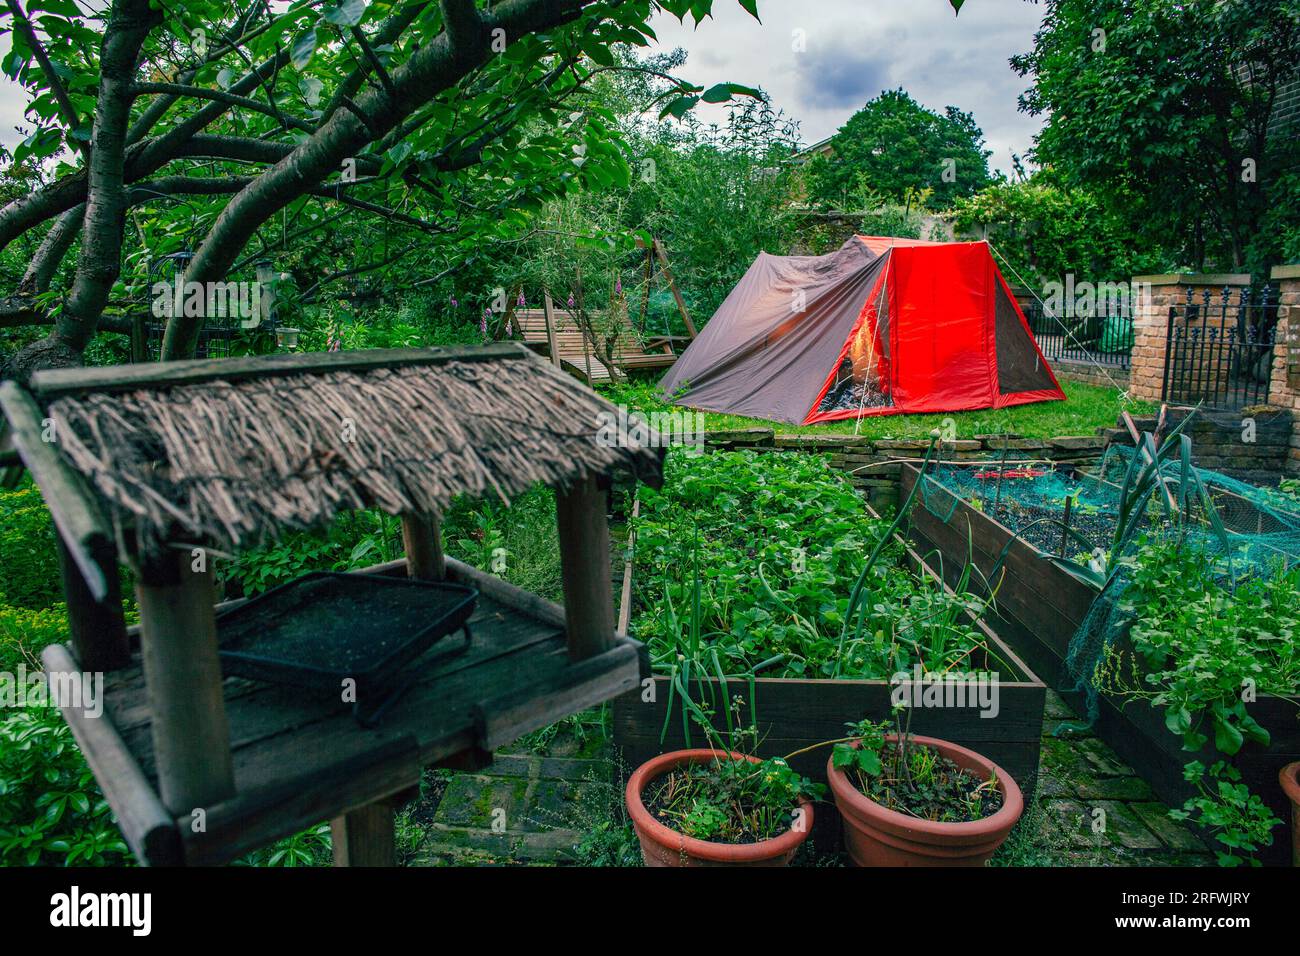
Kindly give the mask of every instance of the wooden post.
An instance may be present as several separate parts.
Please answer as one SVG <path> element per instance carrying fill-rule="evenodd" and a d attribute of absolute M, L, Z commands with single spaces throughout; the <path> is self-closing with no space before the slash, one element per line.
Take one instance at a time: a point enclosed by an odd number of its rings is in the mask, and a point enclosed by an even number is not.
<path fill-rule="evenodd" d="M 653 250 L 660 262 L 661 270 L 670 288 L 689 335 L 693 340 L 697 335 L 697 331 L 687 309 L 684 299 L 676 285 L 669 266 L 666 252 L 662 244 L 658 239 L 653 239 Z"/>
<path fill-rule="evenodd" d="M 175 552 L 140 568 L 137 595 L 140 609 L 142 657 L 152 716 L 151 728 L 160 793 L 164 804 L 178 816 L 189 815 L 194 809 L 211 807 L 235 794 L 229 733 L 222 692 L 222 674 L 218 660 L 212 570 L 193 571 L 189 552 Z"/>
<path fill-rule="evenodd" d="M 435 517 L 426 517 L 405 513 L 401 518 L 403 543 L 407 563 L 408 577 L 419 580 L 440 581 L 446 578 L 445 560 L 442 548 L 439 520 Z"/>
<path fill-rule="evenodd" d="M 334 866 L 354 866 L 383 867 L 396 866 L 395 803 L 392 799 L 382 799 L 330 820 Z"/>
<path fill-rule="evenodd" d="M 259 325 L 274 327 L 277 318 L 275 276 L 273 269 L 273 263 L 268 259 L 260 259 L 255 264 L 255 274 L 258 285 L 258 294 L 261 305 L 259 318 Z"/>
<path fill-rule="evenodd" d="M 592 476 L 579 482 L 567 491 L 556 491 L 557 519 L 562 567 L 562 579 L 569 655 L 575 661 L 607 650 L 613 644 L 614 624 L 607 515 L 607 493 Z"/>
<path fill-rule="evenodd" d="M 147 322 L 146 316 L 141 314 L 131 316 L 131 362 L 139 363 L 148 361 Z"/>
<path fill-rule="evenodd" d="M 654 255 L 652 249 L 646 248 L 644 288 L 643 289 L 642 304 L 639 331 L 641 335 L 645 335 L 648 316 L 648 308 L 651 286 L 653 279 L 653 265 Z M 665 328 L 665 333 L 670 333 L 670 328 Z"/>
<path fill-rule="evenodd" d="M 556 337 L 553 304 L 549 291 L 545 291 L 544 295 L 543 308 L 547 337 L 549 358 L 556 369 L 562 367 Z"/>
<path fill-rule="evenodd" d="M 130 646 L 125 624 L 115 549 L 106 545 L 92 549 L 90 555 L 101 570 L 107 593 L 102 600 L 96 600 L 61 536 L 56 535 L 63 591 L 65 597 L 70 635 L 79 667 L 89 672 L 110 672 L 126 667 L 130 662 Z"/>
<path fill-rule="evenodd" d="M 632 521 L 629 526 L 624 572 L 621 589 L 617 625 L 617 633 L 627 635 L 630 624 L 632 592 L 632 579 L 634 564 L 635 530 L 635 521 L 639 515 L 639 496 L 635 496 L 631 513 Z"/>

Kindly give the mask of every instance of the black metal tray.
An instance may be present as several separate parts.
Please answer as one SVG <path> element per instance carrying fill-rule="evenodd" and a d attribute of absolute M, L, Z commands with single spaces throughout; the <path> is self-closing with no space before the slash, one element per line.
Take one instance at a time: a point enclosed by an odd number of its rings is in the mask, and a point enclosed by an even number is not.
<path fill-rule="evenodd" d="M 461 585 L 366 574 L 314 572 L 275 588 L 217 617 L 219 653 L 224 674 L 281 684 L 339 692 L 346 678 L 356 680 L 358 717 L 373 716 L 405 688 L 401 670 L 443 637 L 462 629 L 469 645 L 468 621 L 477 603 L 478 590 Z"/>

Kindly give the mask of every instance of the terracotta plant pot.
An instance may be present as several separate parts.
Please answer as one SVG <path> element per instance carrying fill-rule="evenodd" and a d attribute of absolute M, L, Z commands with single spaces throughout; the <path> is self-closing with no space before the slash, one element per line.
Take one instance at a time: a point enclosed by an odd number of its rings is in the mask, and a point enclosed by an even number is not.
<path fill-rule="evenodd" d="M 645 865 L 651 867 L 726 866 L 786 866 L 811 831 L 813 816 L 811 801 L 801 799 L 802 825 L 774 838 L 750 844 L 723 844 L 694 839 L 663 825 L 647 809 L 642 801 L 642 793 L 647 785 L 671 771 L 691 763 L 704 763 L 724 756 L 759 763 L 758 758 L 734 753 L 728 754 L 707 749 L 693 749 L 668 752 L 644 763 L 630 776 L 625 793 L 625 803 L 639 840 Z"/>
<path fill-rule="evenodd" d="M 884 807 L 867 798 L 844 772 L 833 767 L 833 756 L 827 766 L 828 779 L 837 807 L 842 815 L 847 846 L 854 863 L 859 866 L 979 866 L 984 864 L 1004 841 L 1023 812 L 1023 797 L 1015 781 L 997 765 L 969 749 L 934 738 L 912 735 L 912 742 L 932 748 L 961 768 L 972 771 L 987 781 L 995 772 L 1004 799 L 1003 806 L 991 816 L 976 821 L 960 823 L 934 822 L 918 819 Z M 888 744 L 896 743 L 898 735 L 887 735 Z"/>
<path fill-rule="evenodd" d="M 1300 762 L 1294 762 L 1283 767 L 1279 773 L 1279 780 L 1284 792 L 1292 804 L 1291 824 L 1293 866 L 1300 867 Z"/>

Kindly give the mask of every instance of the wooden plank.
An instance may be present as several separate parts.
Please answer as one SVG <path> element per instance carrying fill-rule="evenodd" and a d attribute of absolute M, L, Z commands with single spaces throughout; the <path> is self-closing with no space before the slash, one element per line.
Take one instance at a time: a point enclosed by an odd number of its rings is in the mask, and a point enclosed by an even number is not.
<path fill-rule="evenodd" d="M 79 748 L 94 772 L 126 842 L 139 861 L 145 865 L 176 865 L 182 862 L 181 836 L 178 828 L 116 730 L 112 722 L 101 715 L 92 717 L 75 701 L 59 700 L 61 714 L 71 730 Z M 46 646 L 41 656 L 45 672 L 52 681 L 58 680 L 60 675 L 81 673 L 81 669 L 64 644 Z"/>
<path fill-rule="evenodd" d="M 106 556 L 115 552 L 114 537 L 111 527 L 101 511 L 98 501 L 82 476 L 63 460 L 52 442 L 43 441 L 44 416 L 34 400 L 13 381 L 0 382 L 0 408 L 8 422 L 10 439 L 41 491 L 58 532 L 83 578 L 93 601 L 102 602 L 108 598 L 108 578 L 104 564 Z"/>
<path fill-rule="evenodd" d="M 196 831 L 185 817 L 177 821 L 184 840 L 186 862 L 192 865 L 219 865 L 313 825 L 332 815 L 344 815 L 418 785 L 420 774 L 417 745 L 410 736 L 394 738 L 357 755 L 348 754 L 306 774 L 256 788 L 242 790 L 237 796 L 208 810 L 205 829 Z"/>
<path fill-rule="evenodd" d="M 110 544 L 98 543 L 91 555 L 104 575 L 106 593 L 101 600 L 96 598 L 61 535 L 56 535 L 62 587 L 65 601 L 70 635 L 78 660 L 86 670 L 94 672 L 111 672 L 130 666 L 131 647 L 126 628 L 117 563 L 116 549 Z"/>
<path fill-rule="evenodd" d="M 483 702 L 475 707 L 475 724 L 481 749 L 494 751 L 533 730 L 551 724 L 567 715 L 582 711 L 638 687 L 641 678 L 638 646 L 634 642 L 625 641 L 594 657 L 589 657 L 564 669 L 545 687 L 523 700 L 512 692 Z"/>
<path fill-rule="evenodd" d="M 231 381 L 278 376 L 346 371 L 362 372 L 380 368 L 437 365 L 452 362 L 489 362 L 527 358 L 530 352 L 517 342 L 501 342 L 477 346 L 379 349 L 333 352 L 287 353 L 220 359 L 183 360 L 131 365 L 44 370 L 33 374 L 31 388 L 38 396 L 49 402 L 61 396 L 98 392 L 115 392 L 139 389 L 160 389 L 220 380 Z"/>

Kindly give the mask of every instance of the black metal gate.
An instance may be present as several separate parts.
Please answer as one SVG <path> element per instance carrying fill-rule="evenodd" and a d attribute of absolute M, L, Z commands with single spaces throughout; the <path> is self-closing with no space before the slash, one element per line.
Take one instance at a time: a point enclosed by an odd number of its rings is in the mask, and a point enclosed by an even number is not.
<path fill-rule="evenodd" d="M 1162 399 L 1173 404 L 1202 404 L 1210 408 L 1233 410 L 1265 403 L 1268 399 L 1278 307 L 1276 291 L 1266 286 L 1256 290 L 1223 288 L 1221 292 L 1188 288 L 1185 302 L 1170 305 L 1168 324 Z"/>

